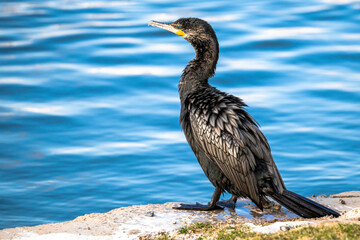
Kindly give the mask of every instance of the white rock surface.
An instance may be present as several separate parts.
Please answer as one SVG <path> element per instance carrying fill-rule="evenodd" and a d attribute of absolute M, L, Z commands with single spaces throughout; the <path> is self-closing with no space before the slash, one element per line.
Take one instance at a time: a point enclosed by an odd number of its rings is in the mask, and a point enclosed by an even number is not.
<path fill-rule="evenodd" d="M 0 239 L 39 240 L 71 240 L 75 239 L 84 240 L 105 239 L 103 240 L 122 239 L 139 239 L 139 237 L 147 238 L 162 232 L 167 232 L 176 231 L 187 224 L 198 222 L 207 222 L 212 223 L 225 222 L 235 224 L 246 224 L 251 227 L 253 231 L 265 233 L 273 233 L 282 229 L 285 230 L 297 226 L 310 224 L 315 225 L 324 221 L 334 221 L 338 222 L 355 221 L 360 221 L 360 192 L 347 192 L 327 197 L 313 197 L 312 199 L 324 205 L 343 213 L 342 216 L 336 219 L 317 219 L 293 221 L 288 221 L 298 217 L 282 207 L 280 211 L 272 210 L 267 210 L 263 213 L 247 200 L 239 199 L 237 208 L 234 212 L 229 210 L 205 212 L 181 211 L 172 209 L 177 203 L 154 204 L 144 205 L 137 205 L 115 209 L 106 213 L 98 213 L 88 214 L 78 217 L 72 221 L 34 226 L 35 227 L 20 227 L 0 230 Z M 276 222 L 266 226 L 255 225 L 254 222 L 277 219 Z M 149 212 L 154 211 L 153 217 Z"/>
<path fill-rule="evenodd" d="M 252 223 L 245 223 L 245 225 L 249 226 L 253 231 L 266 234 L 275 233 L 281 230 L 282 230 L 283 227 L 285 227 L 285 229 L 292 228 L 305 225 L 309 225 L 314 222 L 308 221 L 292 221 L 290 222 L 276 222 L 272 224 L 264 226 L 258 225 L 256 225 Z"/>

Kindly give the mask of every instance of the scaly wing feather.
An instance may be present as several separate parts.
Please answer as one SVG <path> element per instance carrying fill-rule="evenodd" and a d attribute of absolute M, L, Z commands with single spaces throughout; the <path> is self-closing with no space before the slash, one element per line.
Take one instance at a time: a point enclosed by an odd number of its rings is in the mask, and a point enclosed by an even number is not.
<path fill-rule="evenodd" d="M 208 157 L 215 162 L 225 175 L 236 187 L 242 194 L 248 197 L 262 208 L 260 199 L 258 181 L 256 173 L 261 165 L 266 167 L 270 172 L 274 185 L 282 192 L 284 185 L 271 155 L 270 149 L 266 139 L 257 126 L 253 119 L 242 107 L 247 106 L 239 99 L 233 96 L 217 91 L 206 91 L 204 92 L 198 92 L 188 96 L 187 107 L 188 115 L 190 119 L 191 127 L 195 140 L 201 147 Z"/>

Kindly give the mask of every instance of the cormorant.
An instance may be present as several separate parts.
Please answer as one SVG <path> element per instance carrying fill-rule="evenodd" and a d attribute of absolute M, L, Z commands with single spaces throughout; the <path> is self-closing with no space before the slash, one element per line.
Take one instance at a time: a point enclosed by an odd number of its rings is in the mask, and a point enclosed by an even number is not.
<path fill-rule="evenodd" d="M 196 18 L 181 18 L 172 23 L 162 23 L 150 20 L 149 25 L 167 30 L 181 36 L 193 46 L 197 56 L 190 61 L 184 70 L 178 86 L 181 103 L 180 121 L 187 140 L 204 172 L 215 188 L 211 201 L 206 205 L 198 204 L 182 204 L 175 209 L 190 210 L 200 210 L 207 211 L 219 208 L 219 199 L 221 194 L 226 191 L 233 195 L 229 201 L 235 203 L 238 197 L 245 197 L 250 199 L 262 210 L 268 202 L 267 196 L 270 197 L 293 212 L 305 218 L 319 217 L 330 215 L 338 217 L 338 213 L 317 203 L 286 189 L 283 181 L 273 159 L 267 139 L 259 129 L 258 124 L 252 116 L 244 110 L 247 106 L 242 99 L 220 91 L 208 84 L 208 79 L 214 76 L 219 54 L 219 46 L 216 35 L 213 29 L 206 21 Z"/>

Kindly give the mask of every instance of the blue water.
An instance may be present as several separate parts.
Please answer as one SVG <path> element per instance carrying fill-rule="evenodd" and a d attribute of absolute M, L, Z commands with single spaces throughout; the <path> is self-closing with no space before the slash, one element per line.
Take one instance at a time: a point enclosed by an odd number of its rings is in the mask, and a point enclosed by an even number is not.
<path fill-rule="evenodd" d="M 216 76 L 209 82 L 218 88 L 243 98 L 249 106 L 249 112 L 257 119 L 269 141 L 275 160 L 288 188 L 303 195 L 328 194 L 351 190 L 360 190 L 360 2 L 351 0 L 295 1 L 196 1 L 104 1 L 59 1 L 55 0 L 31 1 L 1 1 L 0 8 L 0 228 L 12 227 L 70 220 L 85 213 L 100 212 L 134 204 L 161 203 L 170 201 L 207 202 L 211 197 L 213 188 L 204 175 L 188 145 L 178 124 L 179 106 L 177 83 L 182 70 L 194 56 L 193 48 L 179 36 L 146 25 L 149 20 L 172 21 L 180 17 L 195 16 L 208 20 L 216 31 L 220 45 L 220 57 Z"/>

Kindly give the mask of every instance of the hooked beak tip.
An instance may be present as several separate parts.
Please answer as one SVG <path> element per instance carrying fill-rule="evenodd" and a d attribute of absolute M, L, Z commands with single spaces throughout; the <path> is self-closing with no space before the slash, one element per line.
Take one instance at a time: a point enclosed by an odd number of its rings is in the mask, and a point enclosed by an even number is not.
<path fill-rule="evenodd" d="M 156 27 L 160 26 L 158 25 L 162 23 L 158 22 L 152 20 L 148 22 L 148 26 L 152 26 Z"/>

